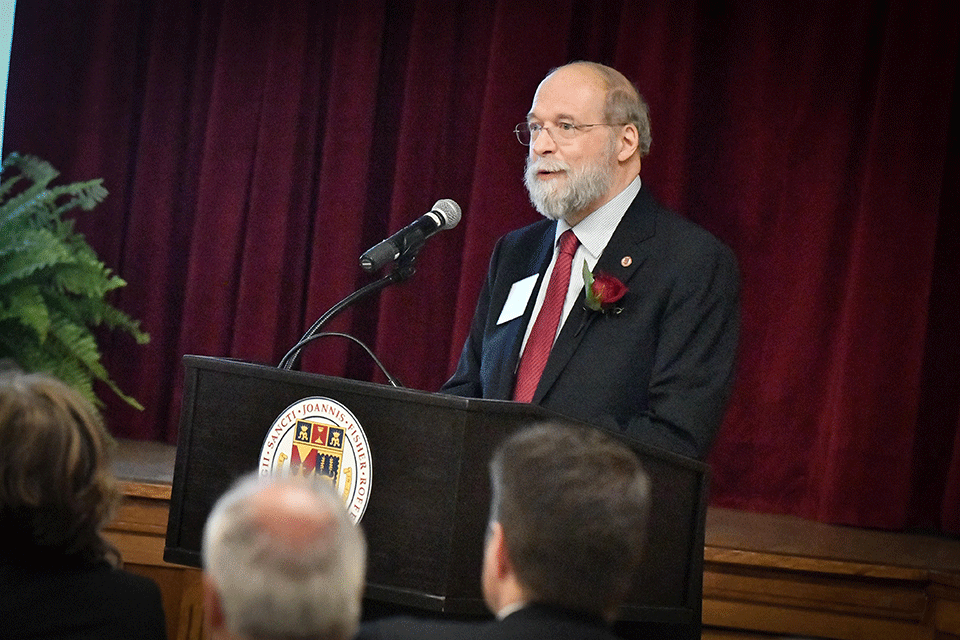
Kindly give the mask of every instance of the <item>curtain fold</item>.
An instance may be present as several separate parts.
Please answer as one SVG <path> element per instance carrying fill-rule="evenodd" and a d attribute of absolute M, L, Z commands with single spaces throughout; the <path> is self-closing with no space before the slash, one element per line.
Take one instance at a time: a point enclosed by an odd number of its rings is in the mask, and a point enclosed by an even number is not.
<path fill-rule="evenodd" d="M 537 84 L 550 69 L 573 59 L 592 59 L 615 66 L 636 82 L 651 106 L 654 143 L 640 176 L 662 202 L 712 231 L 735 250 L 743 275 L 742 328 L 738 381 L 725 423 L 711 457 L 714 505 L 793 514 L 833 523 L 960 534 L 960 86 L 960 6 L 929 0 L 856 1 L 837 3 L 702 2 L 687 0 L 529 3 L 219 0 L 70 3 L 18 2 L 7 103 L 4 149 L 49 159 L 68 181 L 103 177 L 111 196 L 76 222 L 105 263 L 130 283 L 113 300 L 142 322 L 153 338 L 145 348 L 104 330 L 104 363 L 122 388 L 147 406 L 138 413 L 104 392 L 108 424 L 118 436 L 172 442 L 177 438 L 184 353 L 224 356 L 275 364 L 313 322 L 335 303 L 379 276 L 359 270 L 358 255 L 427 211 L 440 198 L 453 198 L 464 210 L 460 225 L 431 239 L 418 258 L 415 276 L 346 310 L 327 327 L 363 340 L 405 385 L 430 391 L 437 390 L 456 364 L 495 241 L 501 234 L 537 219 L 522 185 L 525 150 L 510 131 L 527 113 Z M 383 382 L 368 356 L 349 342 L 331 337 L 304 351 L 304 370 Z"/>

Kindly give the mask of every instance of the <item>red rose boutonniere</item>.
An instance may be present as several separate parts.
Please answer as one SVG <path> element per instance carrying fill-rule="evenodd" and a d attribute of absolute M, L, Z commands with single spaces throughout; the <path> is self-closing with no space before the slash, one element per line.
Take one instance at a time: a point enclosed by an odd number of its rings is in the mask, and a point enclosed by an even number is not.
<path fill-rule="evenodd" d="M 606 274 L 598 273 L 594 275 L 589 269 L 586 261 L 584 261 L 583 270 L 583 278 L 586 291 L 585 305 L 588 309 L 605 313 L 611 313 L 619 314 L 624 308 L 616 305 L 629 290 L 617 277 Z"/>

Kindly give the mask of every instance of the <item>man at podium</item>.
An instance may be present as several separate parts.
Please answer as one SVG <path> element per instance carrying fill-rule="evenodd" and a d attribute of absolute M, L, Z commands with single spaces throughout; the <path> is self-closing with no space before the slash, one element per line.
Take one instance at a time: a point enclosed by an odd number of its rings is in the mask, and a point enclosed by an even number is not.
<path fill-rule="evenodd" d="M 647 526 L 650 496 L 650 481 L 632 451 L 599 430 L 544 424 L 517 431 L 499 446 L 490 463 L 492 495 L 490 520 L 484 549 L 482 586 L 485 602 L 498 620 L 484 623 L 429 620 L 410 617 L 388 618 L 362 624 L 357 640 L 455 639 L 490 638 L 539 638 L 593 640 L 615 640 L 611 624 L 630 587 L 641 558 Z"/>
<path fill-rule="evenodd" d="M 497 243 L 457 369 L 441 390 L 461 396 L 530 402 L 665 449 L 700 459 L 706 456 L 722 420 L 733 379 L 738 337 L 739 273 L 733 252 L 704 229 L 660 206 L 640 179 L 641 158 L 648 153 L 651 141 L 648 108 L 634 86 L 616 70 L 591 62 L 576 62 L 555 69 L 539 85 L 527 118 L 514 129 L 520 142 L 528 147 L 525 181 L 533 205 L 547 219 L 505 235 Z"/>

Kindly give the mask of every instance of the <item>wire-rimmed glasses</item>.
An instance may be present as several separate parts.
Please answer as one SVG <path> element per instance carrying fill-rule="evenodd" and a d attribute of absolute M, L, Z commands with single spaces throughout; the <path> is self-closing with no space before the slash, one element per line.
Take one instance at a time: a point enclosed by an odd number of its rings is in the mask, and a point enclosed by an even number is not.
<path fill-rule="evenodd" d="M 619 124 L 607 123 L 575 124 L 570 122 L 561 122 L 549 127 L 539 123 L 523 122 L 514 127 L 514 131 L 520 143 L 526 146 L 531 145 L 545 129 L 556 142 L 573 139 L 589 128 L 599 126 L 623 126 Z"/>

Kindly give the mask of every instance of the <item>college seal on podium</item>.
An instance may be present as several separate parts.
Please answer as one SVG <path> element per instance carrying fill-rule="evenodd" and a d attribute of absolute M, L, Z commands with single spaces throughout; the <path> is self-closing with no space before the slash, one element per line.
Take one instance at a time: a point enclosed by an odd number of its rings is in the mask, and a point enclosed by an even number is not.
<path fill-rule="evenodd" d="M 312 476 L 329 480 L 341 495 L 350 516 L 355 523 L 359 522 L 366 508 L 371 490 L 372 468 L 369 447 L 366 436 L 357 420 L 345 406 L 334 400 L 324 397 L 309 397 L 290 405 L 272 424 L 262 445 L 259 469 L 261 475 L 274 474 Z"/>

